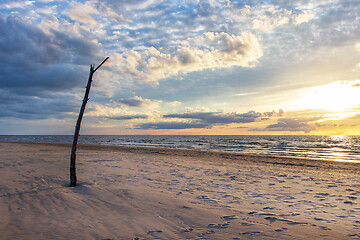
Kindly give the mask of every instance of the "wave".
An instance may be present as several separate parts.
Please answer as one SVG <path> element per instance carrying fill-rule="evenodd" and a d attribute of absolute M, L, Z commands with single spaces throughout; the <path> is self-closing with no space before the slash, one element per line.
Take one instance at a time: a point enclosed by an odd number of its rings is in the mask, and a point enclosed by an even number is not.
<path fill-rule="evenodd" d="M 87 144 L 115 145 L 124 146 L 147 147 L 175 148 L 184 149 L 206 150 L 222 152 L 232 152 L 246 154 L 252 154 L 290 156 L 296 156 L 315 159 L 360 161 L 360 137 L 356 136 L 344 137 L 318 136 L 222 136 L 164 136 L 144 135 L 140 136 L 136 135 L 81 135 L 78 143 Z M 66 143 L 72 143 L 72 135 L 30 135 L 14 136 L 8 135 L 6 136 L 0 136 L 0 141 L 31 142 Z"/>

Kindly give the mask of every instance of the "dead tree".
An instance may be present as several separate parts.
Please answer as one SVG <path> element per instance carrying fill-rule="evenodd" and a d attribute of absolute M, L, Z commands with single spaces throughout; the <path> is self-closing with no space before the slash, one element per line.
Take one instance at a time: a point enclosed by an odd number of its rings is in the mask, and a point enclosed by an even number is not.
<path fill-rule="evenodd" d="M 76 186 L 77 182 L 76 173 L 76 152 L 79 135 L 81 124 L 82 119 L 85 109 L 87 103 L 89 99 L 89 94 L 91 86 L 93 74 L 107 61 L 109 57 L 108 57 L 103 60 L 103 62 L 94 69 L 94 65 L 92 63 L 90 66 L 90 72 L 83 101 L 77 121 L 74 135 L 72 148 L 71 152 L 70 167 L 70 187 L 72 187 Z"/>

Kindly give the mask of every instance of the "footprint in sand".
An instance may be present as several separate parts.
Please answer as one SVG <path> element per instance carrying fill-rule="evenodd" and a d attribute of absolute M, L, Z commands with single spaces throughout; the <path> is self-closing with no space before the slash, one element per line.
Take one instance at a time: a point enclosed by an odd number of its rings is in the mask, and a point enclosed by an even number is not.
<path fill-rule="evenodd" d="M 239 234 L 246 235 L 251 235 L 249 236 L 257 235 L 261 234 L 261 232 L 255 231 L 250 231 L 246 232 L 243 232 Z"/>
<path fill-rule="evenodd" d="M 323 196 L 329 196 L 329 193 L 316 193 L 316 195 Z"/>
<path fill-rule="evenodd" d="M 193 231 L 193 228 L 190 228 L 183 230 L 183 232 L 189 232 Z"/>
<path fill-rule="evenodd" d="M 236 180 L 236 176 L 230 176 L 230 180 Z"/>
<path fill-rule="evenodd" d="M 321 229 L 324 230 L 330 230 L 332 229 L 325 226 L 317 226 Z"/>
<path fill-rule="evenodd" d="M 330 222 L 328 220 L 316 217 L 315 216 L 314 220 L 319 221 Z"/>
<path fill-rule="evenodd" d="M 357 197 L 351 196 L 346 196 L 351 200 L 353 200 L 357 199 Z"/>
<path fill-rule="evenodd" d="M 210 231 L 204 232 L 198 235 L 200 237 L 202 237 L 206 235 L 215 233 L 215 231 L 211 230 Z"/>
<path fill-rule="evenodd" d="M 270 221 L 270 225 L 271 224 L 279 219 L 275 217 L 265 217 L 266 220 Z"/>
<path fill-rule="evenodd" d="M 186 206 L 182 206 L 183 209 L 191 209 L 191 207 Z"/>
<path fill-rule="evenodd" d="M 209 200 L 209 198 L 207 196 L 203 195 L 199 196 L 198 196 L 195 198 L 205 200 Z"/>
<path fill-rule="evenodd" d="M 224 220 L 233 220 L 238 219 L 235 215 L 231 215 L 230 216 L 226 216 L 220 217 Z"/>
<path fill-rule="evenodd" d="M 147 234 L 160 233 L 162 233 L 162 230 L 151 230 L 147 232 Z"/>
<path fill-rule="evenodd" d="M 360 238 L 360 234 L 350 234 L 347 236 L 352 237 Z"/>
<path fill-rule="evenodd" d="M 265 210 L 271 210 L 275 208 L 273 207 L 267 207 L 269 206 L 262 208 Z"/>
<path fill-rule="evenodd" d="M 229 223 L 228 225 L 228 223 L 219 224 L 215 224 L 211 223 L 213 224 L 208 224 L 208 228 L 214 228 L 221 229 L 228 228 Z"/>
<path fill-rule="evenodd" d="M 195 198 L 202 200 L 204 200 L 211 203 L 217 203 L 217 201 L 213 199 L 211 199 L 207 196 L 203 195 L 199 196 L 198 196 Z"/>
<path fill-rule="evenodd" d="M 242 222 L 241 225 L 244 226 L 250 226 L 255 225 L 247 222 Z"/>

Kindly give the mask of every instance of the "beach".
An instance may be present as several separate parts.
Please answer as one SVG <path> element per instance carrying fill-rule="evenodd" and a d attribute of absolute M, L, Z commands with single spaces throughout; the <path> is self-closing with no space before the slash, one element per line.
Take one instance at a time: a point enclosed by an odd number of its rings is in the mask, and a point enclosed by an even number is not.
<path fill-rule="evenodd" d="M 77 153 L 77 168 L 78 186 L 72 188 L 68 187 L 71 144 L 21 143 L 0 142 L 0 239 L 7 239 L 360 239 L 360 163 L 353 163 L 231 153 L 174 149 L 88 145 L 79 145 Z"/>

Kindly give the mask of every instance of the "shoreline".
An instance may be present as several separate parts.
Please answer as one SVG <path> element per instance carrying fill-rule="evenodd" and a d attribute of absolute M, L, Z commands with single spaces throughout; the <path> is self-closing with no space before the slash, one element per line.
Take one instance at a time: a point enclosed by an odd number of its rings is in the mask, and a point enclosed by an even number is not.
<path fill-rule="evenodd" d="M 195 157 L 207 157 L 210 159 L 217 159 L 221 158 L 222 161 L 247 161 L 253 163 L 259 163 L 288 166 L 295 166 L 315 168 L 319 168 L 344 170 L 360 173 L 360 162 L 352 161 L 341 161 L 321 159 L 307 158 L 303 157 L 283 156 L 274 155 L 252 154 L 228 152 L 224 152 L 207 150 L 182 149 L 176 148 L 147 147 L 133 146 L 105 145 L 97 144 L 77 144 L 77 150 L 81 149 L 105 151 L 116 151 L 132 153 L 169 155 Z M 71 149 L 72 143 L 49 143 L 27 142 L 12 142 L 0 141 L 0 143 L 21 144 L 56 146 L 70 147 Z"/>
<path fill-rule="evenodd" d="M 360 162 L 360 156 L 356 147 L 359 137 L 351 136 L 347 137 L 321 136 L 287 136 L 282 135 L 270 136 L 218 136 L 214 135 L 210 136 L 158 136 L 146 135 L 142 136 L 102 135 L 82 135 L 78 143 L 83 144 L 91 144 L 146 147 L 174 148 L 195 150 L 212 151 L 230 153 L 265 155 L 293 158 L 297 158 L 317 160 L 323 160 L 347 162 Z M 72 143 L 73 136 L 69 135 L 33 135 L 29 136 L 12 136 L 0 138 L 0 141 L 9 141 L 36 142 L 41 143 L 45 142 L 52 143 Z"/>

